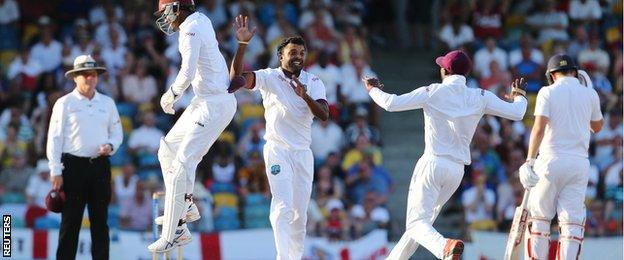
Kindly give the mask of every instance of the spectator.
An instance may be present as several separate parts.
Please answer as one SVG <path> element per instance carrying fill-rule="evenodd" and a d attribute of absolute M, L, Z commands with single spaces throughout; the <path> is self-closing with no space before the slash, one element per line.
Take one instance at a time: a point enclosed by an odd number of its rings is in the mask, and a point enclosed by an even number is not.
<path fill-rule="evenodd" d="M 324 230 L 321 232 L 331 241 L 338 241 L 346 239 L 349 225 L 347 219 L 343 204 L 340 200 L 336 199 L 332 199 L 327 202 L 326 209 L 328 214 L 324 222 Z"/>
<path fill-rule="evenodd" d="M 137 231 L 145 231 L 150 228 L 153 220 L 152 211 L 152 199 L 149 193 L 149 191 L 145 190 L 144 183 L 139 180 L 136 184 L 135 192 L 133 196 L 125 200 L 120 201 L 119 225 L 121 229 Z"/>
<path fill-rule="evenodd" d="M 26 163 L 28 159 L 25 154 L 21 153 L 17 153 L 13 155 L 13 162 L 11 165 L 0 172 L 0 190 L 2 190 L 5 197 L 7 194 L 11 194 L 20 198 L 18 202 L 24 203 L 25 201 L 24 187 L 26 187 L 29 180 L 31 176 L 35 174 L 35 170 Z M 8 201 L 4 201 L 5 203 Z"/>
<path fill-rule="evenodd" d="M 47 25 L 50 23 L 48 18 L 44 16 L 40 20 L 40 24 L 42 24 L 41 35 L 41 40 L 34 45 L 31 50 L 31 54 L 34 59 L 38 61 L 41 66 L 42 72 L 52 72 L 58 68 L 61 64 L 62 57 L 61 59 L 62 44 L 54 39 L 52 29 Z"/>
<path fill-rule="evenodd" d="M 466 223 L 468 224 L 470 230 L 495 230 L 496 226 L 493 220 L 493 215 L 496 198 L 494 191 L 486 187 L 487 176 L 481 171 L 484 169 L 479 169 L 478 164 L 473 163 L 473 180 L 474 186 L 468 189 L 462 193 L 461 199 L 464 210 Z"/>
<path fill-rule="evenodd" d="M 532 56 L 532 49 L 525 47 L 521 47 L 521 60 L 511 68 L 513 78 L 524 78 L 527 85 L 526 90 L 529 93 L 537 93 L 542 86 L 543 72 L 543 66 L 533 60 Z"/>
<path fill-rule="evenodd" d="M 501 39 L 503 36 L 503 18 L 506 12 L 507 6 L 510 1 L 504 0 L 499 3 L 494 0 L 471 0 L 471 9 L 474 11 L 472 25 L 475 31 L 475 35 L 478 39 L 483 40 L 489 37 L 492 37 L 496 39 Z"/>
<path fill-rule="evenodd" d="M 566 30 L 568 26 L 568 18 L 566 13 L 558 11 L 555 4 L 556 4 L 554 0 L 547 0 L 542 3 L 542 7 L 540 11 L 528 17 L 526 23 L 539 33 L 538 40 L 540 44 L 550 40 L 561 41 L 567 41 L 569 37 Z"/>
<path fill-rule="evenodd" d="M 357 137 L 354 143 L 354 147 L 346 153 L 342 162 L 342 169 L 346 171 L 359 162 L 367 155 L 371 156 L 375 165 L 381 165 L 382 161 L 382 156 L 381 152 L 378 147 L 371 144 L 370 139 L 366 136 L 360 133 Z"/>
<path fill-rule="evenodd" d="M 25 47 L 20 51 L 20 55 L 14 59 L 9 66 L 7 73 L 7 78 L 10 80 L 15 80 L 19 75 L 20 86 L 21 84 L 22 91 L 27 92 L 34 93 L 36 89 L 38 81 L 38 77 L 42 71 L 42 68 L 38 60 L 34 58 L 31 54 L 31 48 Z"/>
<path fill-rule="evenodd" d="M 14 0 L 2 0 L 0 3 L 0 38 L 3 39 L 0 43 L 0 51 L 11 51 L 17 49 L 19 42 L 19 35 L 18 33 L 19 29 L 18 24 L 20 17 L 20 11 L 17 4 Z"/>
<path fill-rule="evenodd" d="M 502 69 L 498 62 L 493 60 L 489 63 L 489 67 L 490 75 L 487 77 L 482 77 L 479 83 L 480 88 L 492 91 L 492 92 L 497 94 L 498 90 L 506 90 L 507 86 L 510 86 L 512 78 L 511 73 L 506 69 Z"/>
<path fill-rule="evenodd" d="M 390 190 L 390 185 L 388 185 L 388 181 L 384 178 L 382 174 L 376 174 L 375 166 L 371 160 L 361 160 L 356 167 L 351 170 L 345 181 L 348 197 L 353 204 L 362 204 L 364 201 L 366 193 L 373 192 L 377 193 L 376 200 L 377 204 L 381 205 L 386 203 Z"/>
<path fill-rule="evenodd" d="M 533 40 L 530 34 L 526 33 L 521 36 L 520 41 L 520 47 L 514 50 L 509 53 L 509 61 L 510 67 L 514 67 L 523 61 L 524 57 L 523 52 L 527 52 L 530 58 L 529 59 L 535 63 L 540 65 L 544 65 L 544 60 L 542 52 L 538 49 L 533 46 Z"/>
<path fill-rule="evenodd" d="M 295 25 L 297 22 L 297 11 L 295 5 L 288 1 L 282 0 L 276 0 L 271 2 L 263 4 L 260 8 L 258 13 L 260 22 L 266 27 L 271 26 L 275 21 L 278 13 L 283 13 L 284 17 L 289 24 Z"/>
<path fill-rule="evenodd" d="M 72 61 L 73 63 L 73 59 L 80 55 L 87 55 L 91 54 L 94 48 L 94 44 L 90 39 L 88 32 L 81 32 L 76 35 L 77 40 L 77 44 L 73 46 L 71 51 Z"/>
<path fill-rule="evenodd" d="M 589 46 L 588 35 L 587 31 L 583 25 L 579 25 L 574 28 L 574 38 L 569 42 L 567 50 L 567 54 L 571 56 L 572 58 L 576 59 L 578 58 L 578 54 L 583 50 L 587 49 Z"/>
<path fill-rule="evenodd" d="M 611 111 L 605 119 L 607 123 L 601 130 L 600 132 L 596 133 L 594 137 L 595 147 L 594 163 L 598 166 L 601 171 L 605 169 L 615 158 L 613 157 L 614 153 L 613 145 L 613 141 L 617 136 L 621 137 L 623 133 L 622 112 L 616 109 Z"/>
<path fill-rule="evenodd" d="M 159 148 L 160 140 L 164 135 L 162 131 L 155 126 L 155 114 L 151 111 L 146 111 L 143 115 L 142 120 L 143 124 L 138 128 L 132 131 L 129 137 L 128 142 L 129 153 L 134 154 L 139 158 L 139 161 L 152 158 L 151 162 L 158 163 L 156 156 Z"/>
<path fill-rule="evenodd" d="M 104 47 L 108 47 L 112 45 L 110 36 L 111 32 L 110 31 L 114 30 L 117 32 L 118 40 L 119 44 L 124 45 L 126 44 L 128 39 L 125 30 L 118 22 L 122 20 L 117 18 L 114 10 L 106 8 L 108 9 L 105 9 L 106 21 L 97 26 L 95 32 L 95 41 L 99 44 Z"/>
<path fill-rule="evenodd" d="M 492 140 L 488 138 L 493 133 L 479 128 L 475 133 L 473 139 L 474 148 L 472 155 L 473 161 L 481 166 L 486 180 L 492 184 L 497 184 L 506 181 L 505 169 L 502 164 L 498 153 L 493 149 Z"/>
<path fill-rule="evenodd" d="M 17 137 L 17 129 L 14 125 L 10 125 L 6 130 L 6 134 L 0 143 L 0 169 L 13 166 L 15 161 L 15 157 L 23 157 L 27 154 L 28 150 L 28 142 L 20 141 Z"/>
<path fill-rule="evenodd" d="M 594 34 L 590 37 L 589 46 L 588 48 L 581 51 L 578 55 L 578 63 L 584 67 L 591 66 L 598 72 L 602 73 L 603 75 L 607 73 L 609 68 L 610 60 L 608 53 L 600 48 L 600 40 L 599 36 Z"/>
<path fill-rule="evenodd" d="M 374 192 L 370 192 L 366 194 L 363 204 L 357 204 L 352 207 L 350 211 L 350 215 L 352 219 L 354 232 L 354 239 L 357 239 L 375 229 L 387 229 L 390 221 L 390 216 L 389 211 L 378 203 L 377 198 L 379 195 Z"/>
<path fill-rule="evenodd" d="M 322 166 L 317 170 L 316 175 L 315 181 L 313 185 L 313 194 L 312 196 L 319 207 L 328 207 L 328 203 L 333 199 L 341 199 L 344 193 L 344 183 L 337 177 L 332 175 L 332 172 L 330 168 L 326 166 Z"/>
<path fill-rule="evenodd" d="M 323 9 L 316 9 L 314 12 L 314 18 L 310 24 L 306 27 L 305 32 L 306 38 L 309 45 L 310 51 L 315 51 L 324 50 L 330 53 L 335 53 L 338 49 L 338 43 L 339 35 L 335 30 L 333 26 L 327 26 L 324 22 L 324 16 L 327 15 Z"/>
<path fill-rule="evenodd" d="M 488 37 L 485 41 L 485 47 L 477 51 L 474 56 L 474 60 L 475 72 L 481 79 L 490 77 L 492 74 L 490 70 L 491 62 L 495 60 L 498 66 L 499 66 L 499 70 L 507 70 L 508 66 L 507 61 L 507 53 L 496 45 L 496 39 L 492 37 Z"/>
<path fill-rule="evenodd" d="M 366 107 L 370 107 L 370 98 L 366 90 L 362 86 L 362 78 L 366 76 L 371 77 L 376 77 L 376 74 L 372 70 L 368 63 L 367 64 L 363 57 L 352 57 L 352 63 L 346 63 L 341 66 L 342 78 L 340 95 L 344 95 L 347 104 L 353 106 L 358 105 L 362 105 Z"/>
<path fill-rule="evenodd" d="M 139 182 L 139 178 L 136 174 L 136 169 L 135 165 L 131 162 L 126 162 L 123 166 L 121 170 L 121 174 L 116 176 L 114 179 L 113 184 L 114 197 L 118 203 L 122 203 L 127 200 L 131 200 L 134 196 L 136 194 L 137 182 Z"/>
<path fill-rule="evenodd" d="M 16 132 L 16 136 L 17 140 L 26 144 L 32 140 L 34 133 L 29 121 L 23 110 L 19 105 L 13 105 L 6 109 L 0 114 L 0 140 L 8 140 L 8 128 L 13 127 Z"/>
<path fill-rule="evenodd" d="M 37 162 L 34 174 L 29 178 L 28 183 L 25 189 L 27 207 L 25 219 L 27 223 L 26 227 L 33 227 L 36 222 L 37 218 L 44 217 L 53 220 L 56 225 L 60 224 L 60 214 L 51 212 L 46 209 L 45 199 L 52 186 L 49 178 L 50 176 L 50 171 L 47 160 L 42 159 Z"/>
<path fill-rule="evenodd" d="M 228 17 L 223 0 L 204 0 L 197 6 L 197 11 L 205 14 L 209 18 L 212 23 L 213 27 L 215 30 L 221 26 L 229 24 Z"/>
<path fill-rule="evenodd" d="M 468 45 L 474 41 L 474 36 L 472 28 L 464 23 L 461 17 L 453 17 L 451 23 L 446 25 L 442 27 L 438 36 L 440 40 L 443 44 L 443 51 L 445 52 L 451 50 L 457 49 Z"/>
<path fill-rule="evenodd" d="M 109 30 L 110 45 L 103 48 L 101 54 L 104 62 L 111 76 L 116 76 L 119 70 L 125 66 L 125 55 L 127 50 L 124 46 L 120 44 L 119 39 L 119 33 L 115 30 Z"/>
<path fill-rule="evenodd" d="M 370 51 L 366 42 L 359 34 L 355 26 L 350 25 L 346 25 L 344 29 L 344 36 L 340 39 L 338 53 L 338 61 L 342 64 L 349 63 L 353 63 L 352 57 L 362 57 L 368 64 L 371 60 L 371 56 Z"/>
<path fill-rule="evenodd" d="M 572 0 L 569 4 L 569 9 L 568 14 L 571 20 L 581 23 L 585 23 L 598 21 L 602 16 L 602 11 L 599 2 L 596 0 Z"/>
<path fill-rule="evenodd" d="M 341 148 L 343 145 L 343 137 L 344 135 L 342 129 L 335 123 L 331 120 L 316 120 L 312 125 L 311 132 L 312 140 L 311 147 L 314 157 L 317 162 L 323 162 L 328 154 L 331 152 L 340 152 Z"/>
<path fill-rule="evenodd" d="M 138 105 L 150 102 L 152 98 L 158 94 L 158 89 L 155 78 L 152 75 L 148 74 L 148 69 L 149 63 L 147 59 L 140 59 L 136 64 L 132 73 L 123 77 L 121 82 L 124 96 L 126 100 Z"/>
<path fill-rule="evenodd" d="M 342 75 L 340 69 L 336 66 L 330 62 L 330 54 L 326 51 L 320 51 L 317 58 L 317 62 L 307 69 L 307 71 L 319 77 L 325 86 L 327 99 L 330 111 L 330 117 L 335 118 L 337 117 L 338 110 L 340 106 L 339 103 L 340 100 L 339 95 L 339 87 L 341 84 L 341 79 Z"/>

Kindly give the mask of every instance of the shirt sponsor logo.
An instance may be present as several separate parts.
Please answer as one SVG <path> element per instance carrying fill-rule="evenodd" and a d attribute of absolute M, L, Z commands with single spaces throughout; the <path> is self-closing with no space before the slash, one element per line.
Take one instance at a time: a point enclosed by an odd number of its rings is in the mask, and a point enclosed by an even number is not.
<path fill-rule="evenodd" d="M 186 35 L 191 36 L 195 36 L 195 33 L 189 32 L 187 32 Z"/>
<path fill-rule="evenodd" d="M 280 173 L 281 169 L 280 165 L 272 165 L 270 169 L 271 173 L 271 174 L 276 175 Z"/>

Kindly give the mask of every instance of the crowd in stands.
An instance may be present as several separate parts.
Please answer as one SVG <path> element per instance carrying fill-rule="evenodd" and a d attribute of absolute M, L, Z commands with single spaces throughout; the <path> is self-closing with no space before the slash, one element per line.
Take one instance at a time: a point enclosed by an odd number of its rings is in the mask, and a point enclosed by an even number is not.
<path fill-rule="evenodd" d="M 522 77 L 527 79 L 529 107 L 523 123 L 488 116 L 479 124 L 472 143 L 472 165 L 468 167 L 455 203 L 462 208 L 465 235 L 471 230 L 495 230 L 505 232 L 509 229 L 516 205 L 522 200 L 523 189 L 517 177 L 517 169 L 525 161 L 537 93 L 542 86 L 546 85 L 545 69 L 548 58 L 557 53 L 566 53 L 575 59 L 578 65 L 590 75 L 593 85 L 600 97 L 605 126 L 601 131 L 592 135 L 589 153 L 591 167 L 586 197 L 587 218 L 586 223 L 586 236 L 622 235 L 622 138 L 623 133 L 622 112 L 622 77 L 623 71 L 622 48 L 622 1 L 572 0 L 567 1 L 449 0 L 441 4 L 440 21 L 441 28 L 437 36 L 440 53 L 453 49 L 463 49 L 472 55 L 474 66 L 468 81 L 468 86 L 487 89 L 502 96 L 507 92 L 512 79 Z M 553 229 L 557 227 L 554 220 Z"/>
<path fill-rule="evenodd" d="M 46 212 L 43 200 L 50 187 L 45 151 L 48 123 L 54 101 L 74 88 L 73 82 L 62 76 L 79 54 L 90 54 L 109 71 L 99 78 L 98 91 L 115 98 L 124 130 L 124 141 L 111 158 L 113 169 L 113 197 L 109 214 L 110 225 L 114 228 L 142 231 L 151 229 L 152 192 L 164 189 L 157 155 L 158 141 L 171 127 L 193 96 L 189 89 L 175 105 L 176 115 L 172 117 L 161 112 L 158 100 L 176 76 L 180 61 L 176 35 L 167 37 L 154 27 L 155 0 L 118 1 L 112 0 L 36 0 L 28 1 L 0 0 L 0 209 L 13 212 L 16 227 L 57 228 L 60 216 Z M 476 130 L 472 148 L 473 164 L 466 169 L 466 177 L 451 204 L 464 216 L 464 230 L 496 230 L 506 232 L 523 192 L 516 171 L 525 159 L 536 93 L 545 84 L 545 62 L 553 53 L 568 52 L 589 75 L 600 96 L 606 124 L 603 130 L 592 137 L 590 152 L 592 167 L 587 194 L 587 235 L 598 236 L 622 233 L 622 2 L 615 0 L 568 0 L 564 1 L 508 0 L 442 0 L 438 1 L 408 1 L 405 12 L 413 47 L 441 53 L 459 48 L 471 54 L 475 66 L 468 86 L 488 89 L 502 97 L 514 77 L 527 78 L 530 104 L 524 122 L 515 122 L 487 116 Z M 363 76 L 373 76 L 370 45 L 389 49 L 398 36 L 392 0 L 302 0 L 298 1 L 196 0 L 197 10 L 211 19 L 222 52 L 228 63 L 238 46 L 231 24 L 234 15 L 245 14 L 259 30 L 247 48 L 244 64 L 246 71 L 278 66 L 276 48 L 282 37 L 302 34 L 308 43 L 307 70 L 319 76 L 325 84 L 331 120 L 313 122 L 311 150 L 315 157 L 315 174 L 308 229 L 310 234 L 336 240 L 355 239 L 376 228 L 389 228 L 388 198 L 396 185 L 383 166 L 382 141 L 378 126 L 378 114 L 360 81 Z M 262 153 L 265 126 L 259 92 L 237 91 L 238 110 L 236 117 L 198 166 L 194 197 L 203 217 L 192 225 L 192 230 L 206 232 L 247 228 L 269 228 L 270 193 Z"/>
<path fill-rule="evenodd" d="M 0 4 L 0 68 L 2 73 L 0 87 L 0 207 L 14 213 L 17 227 L 58 228 L 59 215 L 46 212 L 43 200 L 50 188 L 45 152 L 48 123 L 54 101 L 74 88 L 73 81 L 62 76 L 78 55 L 89 54 L 109 71 L 99 78 L 98 91 L 115 98 L 124 131 L 124 141 L 111 158 L 113 169 L 113 197 L 109 212 L 109 223 L 112 228 L 141 231 L 152 230 L 152 192 L 164 189 L 157 154 L 159 140 L 171 127 L 193 96 L 190 88 L 175 105 L 176 116 L 163 114 L 158 101 L 177 74 L 180 62 L 176 35 L 167 37 L 154 27 L 156 1 L 82 1 L 78 0 L 32 1 L 2 0 Z M 381 21 L 368 18 L 375 14 L 372 6 L 382 1 L 339 1 L 315 0 L 293 1 L 252 1 L 196 0 L 197 10 L 210 18 L 223 54 L 229 64 L 237 46 L 232 25 L 234 15 L 245 14 L 259 30 L 248 46 L 244 62 L 245 69 L 252 70 L 278 66 L 276 47 L 283 38 L 297 34 L 305 36 L 308 49 L 307 69 L 324 80 L 332 120 L 314 122 L 312 129 L 316 173 L 308 227 L 310 234 L 338 240 L 355 239 L 376 228 L 386 228 L 391 218 L 386 206 L 393 185 L 392 180 L 382 166 L 381 141 L 368 95 L 360 83 L 362 76 L 375 76 L 369 65 L 372 57 L 365 36 L 367 28 L 381 28 Z M 198 166 L 194 197 L 203 217 L 192 225 L 192 230 L 207 232 L 247 228 L 269 228 L 270 193 L 263 160 L 264 130 L 263 110 L 259 93 L 245 90 L 237 92 L 238 110 L 236 117 Z"/>

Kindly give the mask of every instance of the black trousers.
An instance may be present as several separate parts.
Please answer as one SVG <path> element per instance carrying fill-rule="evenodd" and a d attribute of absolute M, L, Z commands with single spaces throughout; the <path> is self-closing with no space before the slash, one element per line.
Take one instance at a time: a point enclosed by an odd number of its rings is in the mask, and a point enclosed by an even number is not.
<path fill-rule="evenodd" d="M 90 223 L 91 241 L 91 249 L 92 259 L 109 259 L 109 231 L 107 222 L 108 218 L 108 208 L 111 197 L 111 171 L 110 162 L 108 157 L 100 157 L 93 159 L 75 156 L 68 154 L 63 154 L 62 161 L 64 165 L 63 175 L 63 189 L 66 196 L 66 200 L 63 207 L 61 225 L 59 235 L 59 241 L 56 256 L 58 260 L 75 259 L 77 251 L 79 234 L 81 226 L 85 206 L 87 206 Z"/>

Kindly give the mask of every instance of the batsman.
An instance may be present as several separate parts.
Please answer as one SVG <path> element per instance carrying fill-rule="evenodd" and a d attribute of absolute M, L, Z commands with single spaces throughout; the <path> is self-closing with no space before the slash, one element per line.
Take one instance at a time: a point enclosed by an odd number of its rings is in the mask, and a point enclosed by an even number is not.
<path fill-rule="evenodd" d="M 526 163 L 519 168 L 520 181 L 525 188 L 530 190 L 528 201 L 529 219 L 525 255 L 525 259 L 548 259 L 550 232 L 550 222 L 557 212 L 560 233 L 556 259 L 578 259 L 584 235 L 585 210 L 584 201 L 588 180 L 589 168 L 588 151 L 591 132 L 597 133 L 602 128 L 603 122 L 598 93 L 590 86 L 591 81 L 583 85 L 579 79 L 579 70 L 570 56 L 562 54 L 552 56 L 547 65 L 546 76 L 550 85 L 542 88 L 538 93 L 534 115 L 535 119 L 530 138 Z"/>

